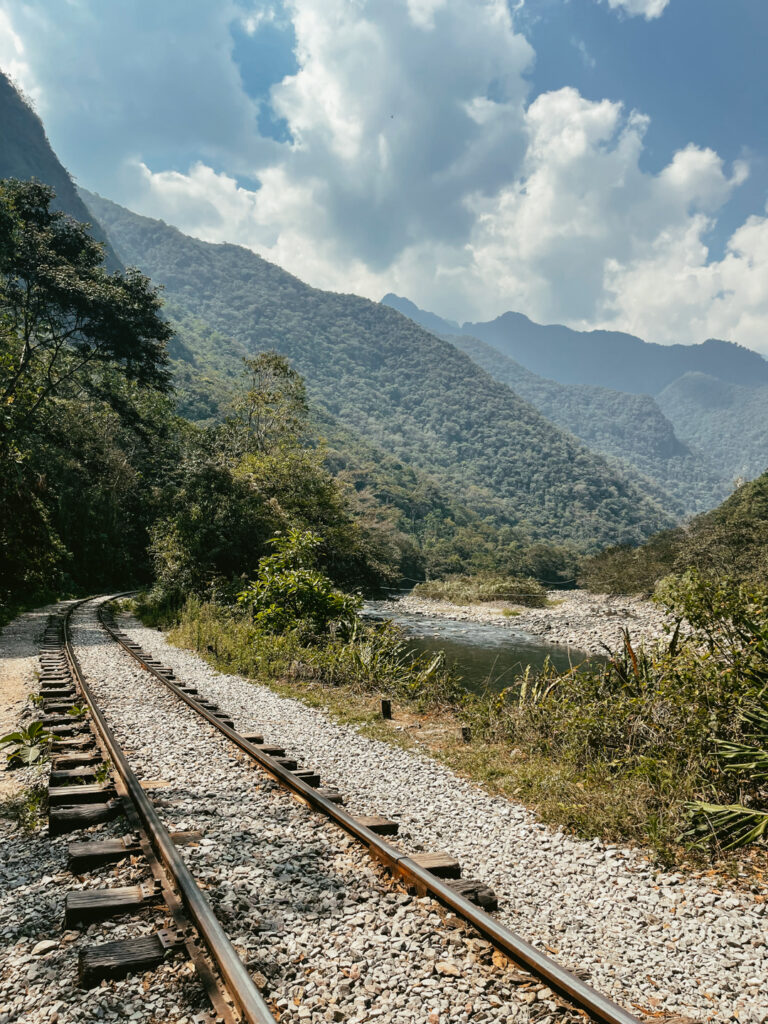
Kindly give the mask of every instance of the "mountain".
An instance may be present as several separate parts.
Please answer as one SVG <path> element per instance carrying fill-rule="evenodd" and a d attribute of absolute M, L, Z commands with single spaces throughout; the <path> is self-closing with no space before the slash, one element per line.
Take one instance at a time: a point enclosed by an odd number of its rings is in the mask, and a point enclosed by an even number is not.
<path fill-rule="evenodd" d="M 710 461 L 731 481 L 739 478 L 748 480 L 762 473 L 768 465 L 768 387 L 748 387 L 732 384 L 702 373 L 687 373 L 663 390 L 657 397 L 658 405 L 674 423 L 677 434 L 693 447 L 706 452 Z"/>
<path fill-rule="evenodd" d="M 27 100 L 20 94 L 6 75 L 0 70 L 0 178 L 14 177 L 23 180 L 34 178 L 52 187 L 56 194 L 53 206 L 80 221 L 91 222 L 91 234 L 105 246 L 105 259 L 108 270 L 118 271 L 121 267 L 101 227 L 88 211 L 71 178 L 56 156 L 50 144 L 41 121 Z"/>
<path fill-rule="evenodd" d="M 211 368 L 231 373 L 241 354 L 273 348 L 290 358 L 307 383 L 312 400 L 348 429 L 383 451 L 429 474 L 442 488 L 484 516 L 527 532 L 532 538 L 572 542 L 586 549 L 621 540 L 636 541 L 670 520 L 654 501 L 570 435 L 558 429 L 505 385 L 494 380 L 465 355 L 389 307 L 355 296 L 325 292 L 311 287 L 247 249 L 227 244 L 216 245 L 191 238 L 162 222 L 141 217 L 93 194 L 83 193 L 86 202 L 106 231 L 118 255 L 128 264 L 137 265 L 164 289 L 168 312 L 177 324 L 190 376 Z"/>
<path fill-rule="evenodd" d="M 610 331 L 581 332 L 559 325 L 539 325 L 520 313 L 508 312 L 492 321 L 481 323 L 465 323 L 459 327 L 430 313 L 419 310 L 414 304 L 390 293 L 382 299 L 382 303 L 397 309 L 417 322 L 441 333 L 469 335 L 486 342 L 535 373 L 568 384 L 597 385 L 634 394 L 657 394 L 685 373 L 700 372 L 743 387 L 768 386 L 768 362 L 755 352 L 731 342 L 711 339 L 697 345 L 662 345 L 646 342 L 630 334 Z"/>
<path fill-rule="evenodd" d="M 764 473 L 754 480 L 742 485 L 718 507 L 698 516 L 685 526 L 662 532 L 638 548 L 618 547 L 606 549 L 584 561 L 581 575 L 583 583 L 592 591 L 618 593 L 652 593 L 657 582 L 670 573 L 682 573 L 691 569 L 759 587 L 764 586 L 768 567 L 768 473 Z"/>
<path fill-rule="evenodd" d="M 710 450 L 692 437 L 692 448 L 680 440 L 673 425 L 653 398 L 590 385 L 566 385 L 539 376 L 479 339 L 461 335 L 448 336 L 450 340 L 492 376 L 506 384 L 540 411 L 547 419 L 578 437 L 593 450 L 620 462 L 626 472 L 640 474 L 666 494 L 658 497 L 681 516 L 707 510 L 729 493 L 733 474 L 720 471 L 700 452 Z M 753 393 L 762 395 L 762 388 Z"/>

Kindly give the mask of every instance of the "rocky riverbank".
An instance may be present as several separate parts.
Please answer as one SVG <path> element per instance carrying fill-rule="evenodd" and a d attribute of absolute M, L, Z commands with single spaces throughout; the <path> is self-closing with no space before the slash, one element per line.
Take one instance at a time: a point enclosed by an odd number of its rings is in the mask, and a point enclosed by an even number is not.
<path fill-rule="evenodd" d="M 434 617 L 438 616 L 463 621 L 501 625 L 539 638 L 549 643 L 566 645 L 590 653 L 604 653 L 604 645 L 613 649 L 622 642 L 622 631 L 626 629 L 637 643 L 654 643 L 666 637 L 665 627 L 669 625 L 669 619 L 660 608 L 651 602 L 644 599 L 591 594 L 584 591 L 552 591 L 548 594 L 549 606 L 542 609 L 511 605 L 506 602 L 460 605 L 408 595 L 378 606 L 385 615 L 387 611 Z"/>

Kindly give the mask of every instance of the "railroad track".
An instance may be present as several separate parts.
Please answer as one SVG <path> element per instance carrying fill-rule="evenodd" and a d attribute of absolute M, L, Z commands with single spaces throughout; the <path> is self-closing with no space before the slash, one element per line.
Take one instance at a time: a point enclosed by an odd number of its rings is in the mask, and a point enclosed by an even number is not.
<path fill-rule="evenodd" d="M 72 610 L 51 623 L 43 641 L 41 687 L 46 722 L 66 735 L 56 744 L 50 789 L 50 826 L 52 835 L 114 821 L 121 813 L 130 821 L 130 835 L 122 838 L 90 838 L 70 844 L 70 866 L 77 872 L 140 855 L 152 873 L 153 885 L 91 890 L 69 894 L 65 908 L 68 925 L 139 912 L 162 903 L 172 924 L 148 936 L 98 944 L 80 953 L 80 980 L 83 986 L 150 969 L 171 956 L 185 956 L 193 963 L 210 999 L 214 1015 L 229 1024 L 230 1021 L 271 1022 L 296 1008 L 273 1001 L 267 977 L 260 976 L 267 997 L 253 983 L 261 972 L 247 968 L 220 920 L 236 889 L 236 871 L 224 886 L 211 886 L 205 867 L 212 855 L 202 855 L 197 882 L 179 850 L 179 843 L 191 842 L 187 858 L 193 861 L 207 840 L 203 831 L 169 833 L 115 734 L 119 731 L 114 702 L 108 700 L 112 729 L 101 705 L 104 684 L 92 685 L 80 665 L 68 627 Z M 545 982 L 555 1006 L 551 1019 L 577 1020 L 578 1014 L 606 1024 L 637 1024 L 636 1018 L 516 935 L 491 915 L 495 896 L 481 883 L 455 877 L 460 872 L 453 858 L 443 854 L 406 854 L 393 841 L 398 823 L 377 815 L 353 816 L 343 806 L 343 794 L 323 788 L 317 772 L 300 768 L 282 747 L 265 745 L 261 736 L 237 731 L 233 720 L 120 631 L 107 608 L 99 606 L 100 626 L 141 667 L 143 685 L 150 688 L 142 699 L 167 716 L 170 744 L 200 743 L 194 731 L 206 733 L 219 752 L 255 769 L 263 796 L 280 807 L 280 813 L 289 826 L 299 814 L 299 828 L 310 830 L 319 866 L 305 859 L 304 873 L 322 872 L 329 859 L 339 856 L 338 841 L 328 837 L 335 829 L 347 844 L 341 849 L 346 858 L 355 849 L 376 864 L 372 875 L 374 890 L 393 893 L 382 898 L 408 901 L 404 891 L 423 898 L 409 907 L 431 947 L 445 942 L 479 943 L 502 954 L 501 965 L 509 961 L 524 969 L 513 977 L 528 1003 L 533 982 Z M 437 961 L 442 986 L 461 995 L 462 971 L 450 951 Z M 73 705 L 84 701 L 89 713 L 75 722 L 68 714 Z M 262 916 L 254 934 L 275 945 Z M 233 790 L 233 804 L 251 799 L 247 788 Z M 496 968 L 502 991 L 508 992 L 509 972 Z M 398 918 L 400 903 L 388 903 L 384 917 Z M 201 885 L 210 887 L 220 901 L 216 912 Z M 244 839 L 253 844 L 248 817 L 240 821 Z M 259 859 L 258 827 L 249 865 Z M 460 1015 L 458 1006 L 443 1019 L 471 1019 Z M 434 907 L 442 907 L 442 919 L 436 929 Z M 310 1019 L 351 1019 L 338 1009 L 338 1015 Z M 274 883 L 262 873 L 259 889 Z M 100 765 L 110 765 L 112 778 L 107 780 Z M 208 806 L 214 819 L 224 808 Z M 427 980 L 420 986 L 432 998 Z M 491 1007 L 505 1005 L 497 996 Z M 322 917 L 315 912 L 318 931 Z"/>

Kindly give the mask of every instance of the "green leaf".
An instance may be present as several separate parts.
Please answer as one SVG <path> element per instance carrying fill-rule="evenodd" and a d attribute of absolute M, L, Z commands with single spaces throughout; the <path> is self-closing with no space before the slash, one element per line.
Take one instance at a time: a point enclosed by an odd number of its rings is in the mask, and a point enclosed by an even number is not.
<path fill-rule="evenodd" d="M 700 840 L 708 838 L 715 841 L 726 850 L 740 848 L 756 841 L 768 835 L 768 811 L 754 810 L 738 805 L 718 805 L 699 802 L 685 805 L 691 821 L 691 827 L 686 834 L 687 838 Z"/>

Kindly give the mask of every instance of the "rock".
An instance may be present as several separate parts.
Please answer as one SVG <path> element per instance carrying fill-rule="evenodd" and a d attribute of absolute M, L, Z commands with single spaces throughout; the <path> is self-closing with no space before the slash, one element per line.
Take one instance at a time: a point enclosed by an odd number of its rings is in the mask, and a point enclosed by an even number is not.
<path fill-rule="evenodd" d="M 438 961 L 436 964 L 436 970 L 439 974 L 447 976 L 460 977 L 462 973 L 461 968 L 455 962 L 449 961 Z"/>
<path fill-rule="evenodd" d="M 42 940 L 35 945 L 31 952 L 32 956 L 40 957 L 45 955 L 53 950 L 58 948 L 59 943 L 53 940 Z"/>

